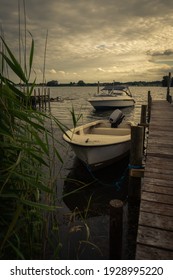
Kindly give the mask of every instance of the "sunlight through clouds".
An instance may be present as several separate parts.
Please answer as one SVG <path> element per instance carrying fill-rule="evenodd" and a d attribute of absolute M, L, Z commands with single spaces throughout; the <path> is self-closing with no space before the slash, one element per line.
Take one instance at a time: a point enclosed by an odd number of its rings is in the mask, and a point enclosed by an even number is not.
<path fill-rule="evenodd" d="M 34 68 L 38 69 L 37 74 L 37 80 L 39 83 L 42 79 L 42 73 L 46 33 L 48 29 L 48 41 L 46 55 L 46 80 L 56 79 L 61 82 L 68 82 L 80 78 L 86 82 L 107 81 L 118 80 L 122 82 L 138 80 L 161 80 L 163 76 L 173 69 L 173 1 L 151 0 L 134 0 L 130 1 L 124 0 L 120 1 L 116 0 L 86 0 L 77 0 L 73 1 L 69 0 L 60 1 L 52 0 L 48 1 L 42 0 L 26 0 L 27 28 L 31 33 L 35 41 L 35 47 Z M 18 9 L 17 0 L 7 4 L 6 0 L 1 0 L 0 21 L 9 45 L 17 52 L 18 44 Z M 28 45 L 31 38 L 28 37 Z M 21 11 L 22 9 L 22 1 L 21 2 Z M 23 25 L 22 30 L 23 35 Z"/>

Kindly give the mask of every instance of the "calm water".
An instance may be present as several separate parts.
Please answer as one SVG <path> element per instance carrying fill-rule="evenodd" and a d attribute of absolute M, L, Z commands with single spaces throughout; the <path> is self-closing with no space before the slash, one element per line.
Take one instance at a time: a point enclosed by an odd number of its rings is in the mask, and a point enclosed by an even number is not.
<path fill-rule="evenodd" d="M 55 175 L 57 176 L 57 204 L 62 207 L 58 211 L 57 218 L 59 229 L 59 237 L 62 244 L 62 248 L 60 252 L 61 259 L 109 259 L 109 203 L 111 199 L 119 198 L 125 201 L 127 194 L 127 176 L 128 157 L 119 163 L 108 167 L 100 171 L 93 173 L 79 162 L 67 144 L 62 141 L 62 133 L 55 125 L 55 137 L 59 138 L 60 144 L 58 148 L 64 160 L 63 165 L 57 163 Z M 102 118 L 108 118 L 112 111 L 96 112 L 87 100 L 91 96 L 96 93 L 97 87 L 58 87 L 56 88 L 51 88 L 51 98 L 62 97 L 64 102 L 51 102 L 51 111 L 61 122 L 69 128 L 73 126 L 70 111 L 73 105 L 76 116 L 82 114 L 79 124 L 88 122 Z M 158 87 L 131 87 L 130 89 L 136 102 L 134 108 L 121 109 L 125 115 L 125 121 L 130 120 L 138 123 L 140 119 L 141 104 L 147 104 L 148 91 L 150 90 L 153 99 L 166 99 L 166 89 Z M 125 248 L 126 253 L 123 258 L 128 258 L 127 248 Z M 125 221 L 127 215 L 125 209 Z M 126 244 L 125 237 L 124 238 L 124 244 Z"/>

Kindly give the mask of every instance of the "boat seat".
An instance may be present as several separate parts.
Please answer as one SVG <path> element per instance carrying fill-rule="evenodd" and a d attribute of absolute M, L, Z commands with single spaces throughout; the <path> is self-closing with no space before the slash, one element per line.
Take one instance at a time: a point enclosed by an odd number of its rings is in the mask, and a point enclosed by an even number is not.
<path fill-rule="evenodd" d="M 105 128 L 101 127 L 96 127 L 98 128 L 94 127 L 96 128 L 92 128 L 92 132 L 93 134 L 104 135 L 118 135 L 122 136 L 125 135 L 129 135 L 131 133 L 130 130 L 131 129 L 125 128 L 113 128 L 115 129 L 104 127 Z"/>

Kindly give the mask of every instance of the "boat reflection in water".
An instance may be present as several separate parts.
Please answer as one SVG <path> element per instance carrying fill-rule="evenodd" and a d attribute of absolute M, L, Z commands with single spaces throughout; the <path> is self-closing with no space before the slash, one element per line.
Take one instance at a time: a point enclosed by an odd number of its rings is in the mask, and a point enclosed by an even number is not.
<path fill-rule="evenodd" d="M 113 199 L 120 199 L 125 201 L 127 196 L 128 176 L 128 166 L 129 158 L 127 157 L 117 163 L 108 166 L 101 170 L 94 171 L 90 171 L 79 159 L 75 158 L 73 167 L 64 182 L 63 199 L 64 202 L 71 211 L 71 215 L 68 227 L 69 236 L 63 236 L 66 245 L 63 249 L 62 256 L 63 258 L 72 259 L 78 258 L 79 259 L 109 259 L 109 202 Z M 68 256 L 64 254 L 68 251 Z"/>
<path fill-rule="evenodd" d="M 125 200 L 127 195 L 128 165 L 129 160 L 129 156 L 127 156 L 120 161 L 106 167 L 100 170 L 93 171 L 79 160 L 75 157 L 74 165 L 72 169 L 68 175 L 64 183 L 64 201 L 71 210 L 74 210 L 76 207 L 82 211 L 85 211 L 88 206 L 90 200 L 90 206 L 88 210 L 88 215 L 92 215 L 108 214 L 109 202 L 113 198 Z"/>

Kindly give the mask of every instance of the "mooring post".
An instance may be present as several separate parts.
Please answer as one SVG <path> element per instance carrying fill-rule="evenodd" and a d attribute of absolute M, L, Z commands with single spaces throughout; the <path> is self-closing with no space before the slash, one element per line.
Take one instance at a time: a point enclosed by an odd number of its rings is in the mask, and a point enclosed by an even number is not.
<path fill-rule="evenodd" d="M 143 167 L 142 166 L 143 155 L 144 139 L 144 126 L 132 126 L 131 129 L 131 138 L 130 157 L 129 166 L 130 170 L 129 175 L 128 196 L 128 238 L 127 236 L 128 241 L 128 245 L 129 251 L 135 252 L 136 248 L 137 229 L 139 214 L 139 210 L 141 195 L 141 177 L 144 171 Z M 134 255 L 131 257 L 134 258 Z"/>
<path fill-rule="evenodd" d="M 152 100 L 151 93 L 152 92 L 148 91 L 148 124 L 150 122 L 151 112 L 151 108 Z"/>
<path fill-rule="evenodd" d="M 140 125 L 146 126 L 147 122 L 146 118 L 147 114 L 147 105 L 144 105 L 144 103 L 141 107 L 141 112 Z"/>
<path fill-rule="evenodd" d="M 36 109 L 37 105 L 37 100 L 36 93 L 36 89 L 34 89 L 34 93 L 32 107 L 34 109 Z"/>
<path fill-rule="evenodd" d="M 142 126 L 131 126 L 131 139 L 130 156 L 130 160 L 129 164 L 130 172 L 129 180 L 128 193 L 129 201 L 130 199 L 135 200 L 140 200 L 140 182 L 141 176 L 137 174 L 135 176 L 135 173 L 139 173 L 139 171 L 143 170 L 142 163 L 143 158 L 144 142 L 144 127 Z M 136 182 L 139 182 L 139 187 L 136 187 Z"/>
<path fill-rule="evenodd" d="M 49 113 L 51 111 L 50 104 L 50 88 L 48 88 L 48 107 Z"/>
<path fill-rule="evenodd" d="M 170 103 L 172 102 L 172 96 L 170 95 L 170 91 L 171 77 L 171 72 L 169 72 L 168 80 L 167 87 L 167 96 L 166 100 Z"/>
<path fill-rule="evenodd" d="M 142 105 L 141 108 L 141 114 L 140 123 L 139 125 L 144 127 L 143 138 L 144 136 L 143 143 L 143 153 L 145 150 L 145 142 L 146 130 L 148 126 L 147 117 L 147 105 Z"/>
<path fill-rule="evenodd" d="M 40 88 L 38 88 L 38 100 L 39 106 L 39 110 L 41 110 L 41 99 L 40 92 Z"/>
<path fill-rule="evenodd" d="M 142 165 L 143 153 L 143 136 L 144 130 L 143 126 L 131 126 L 131 139 L 130 156 L 130 163 L 131 165 L 140 166 Z"/>
<path fill-rule="evenodd" d="M 122 257 L 122 245 L 123 227 L 123 202 L 120 200 L 116 199 L 110 201 L 110 224 L 109 237 L 110 255 L 110 259 L 113 260 L 120 260 Z"/>
<path fill-rule="evenodd" d="M 44 103 L 44 109 L 46 112 L 47 104 L 47 99 L 46 101 L 47 94 L 47 90 L 48 89 L 44 88 L 44 95 L 43 99 Z"/>

